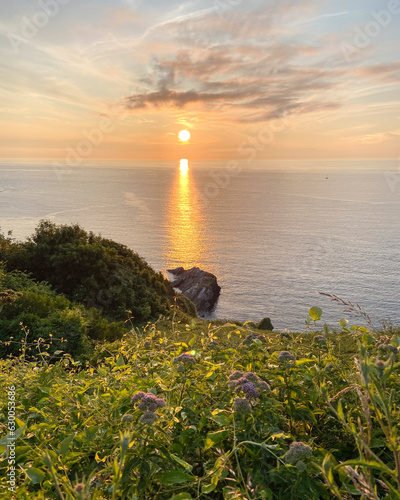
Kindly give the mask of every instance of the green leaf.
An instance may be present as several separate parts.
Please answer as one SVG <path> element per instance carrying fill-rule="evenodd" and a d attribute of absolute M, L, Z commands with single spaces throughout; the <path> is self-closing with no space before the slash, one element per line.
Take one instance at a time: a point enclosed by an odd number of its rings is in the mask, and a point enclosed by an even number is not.
<path fill-rule="evenodd" d="M 197 338 L 195 334 L 191 339 L 188 344 L 190 346 L 188 347 L 193 347 L 195 344 Z"/>
<path fill-rule="evenodd" d="M 345 417 L 343 409 L 342 403 L 339 399 L 337 410 L 338 416 L 340 420 L 345 421 Z"/>
<path fill-rule="evenodd" d="M 32 467 L 25 470 L 25 471 L 28 476 L 33 484 L 37 484 L 41 483 L 44 479 L 46 475 L 42 470 Z"/>
<path fill-rule="evenodd" d="M 164 484 L 179 484 L 191 481 L 195 481 L 195 477 L 184 472 L 179 470 L 174 470 L 176 471 L 171 471 L 164 473 L 161 477 L 161 483 Z"/>
<path fill-rule="evenodd" d="M 192 495 L 191 497 L 190 493 L 181 493 L 174 495 L 169 499 L 172 500 L 192 500 Z"/>
<path fill-rule="evenodd" d="M 117 366 L 121 367 L 125 365 L 125 362 L 123 356 L 119 355 L 116 362 Z"/>
<path fill-rule="evenodd" d="M 172 459 L 187 470 L 192 472 L 193 466 L 181 459 L 177 456 L 171 453 L 169 454 Z"/>
<path fill-rule="evenodd" d="M 75 434 L 73 434 L 63 440 L 60 444 L 59 451 L 59 455 L 60 455 L 64 456 L 67 452 L 75 436 Z"/>
<path fill-rule="evenodd" d="M 323 313 L 322 309 L 316 306 L 313 306 L 309 311 L 309 316 L 315 321 L 320 320 Z"/>
<path fill-rule="evenodd" d="M 348 465 L 353 466 L 368 467 L 378 469 L 382 471 L 387 472 L 387 467 L 386 467 L 378 462 L 374 461 L 370 461 L 353 459 L 354 460 L 349 460 L 345 462 L 341 463 L 334 468 L 337 470 Z"/>
<path fill-rule="evenodd" d="M 220 414 L 213 415 L 209 418 L 212 420 L 222 427 L 223 427 L 227 426 L 230 422 L 230 417 L 226 414 L 222 413 L 218 413 Z"/>
<path fill-rule="evenodd" d="M 347 320 L 343 318 L 342 317 L 339 321 L 339 325 L 344 329 L 345 328 L 347 328 L 348 320 Z"/>
<path fill-rule="evenodd" d="M 229 436 L 229 431 L 227 430 L 223 430 L 212 433 L 209 433 L 206 438 L 204 450 L 210 449 L 212 447 L 216 444 L 220 443 L 221 442 Z"/>
<path fill-rule="evenodd" d="M 303 359 L 297 360 L 295 362 L 295 366 L 299 366 L 304 364 L 307 363 L 314 362 L 315 364 L 315 359 L 301 358 Z"/>

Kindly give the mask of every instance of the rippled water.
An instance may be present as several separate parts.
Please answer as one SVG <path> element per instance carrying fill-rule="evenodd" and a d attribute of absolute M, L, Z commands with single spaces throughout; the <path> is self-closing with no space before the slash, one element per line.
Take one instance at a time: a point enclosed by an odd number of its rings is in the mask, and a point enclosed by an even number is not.
<path fill-rule="evenodd" d="M 256 320 L 269 315 L 277 328 L 302 328 L 310 306 L 318 305 L 324 309 L 324 319 L 334 325 L 343 316 L 340 307 L 319 295 L 318 291 L 334 293 L 363 307 L 371 316 L 376 326 L 385 318 L 400 324 L 400 185 L 396 161 L 264 162 L 242 165 L 242 171 L 232 170 L 228 172 L 226 163 L 197 163 L 188 160 L 188 170 L 177 162 L 107 163 L 101 162 L 73 168 L 54 168 L 50 163 L 0 162 L 0 225 L 4 233 L 11 229 L 15 237 L 22 239 L 31 234 L 40 219 L 48 218 L 58 223 L 80 223 L 83 227 L 128 245 L 142 256 L 158 271 L 181 265 L 187 267 L 196 265 L 217 275 L 222 291 L 213 317 Z"/>

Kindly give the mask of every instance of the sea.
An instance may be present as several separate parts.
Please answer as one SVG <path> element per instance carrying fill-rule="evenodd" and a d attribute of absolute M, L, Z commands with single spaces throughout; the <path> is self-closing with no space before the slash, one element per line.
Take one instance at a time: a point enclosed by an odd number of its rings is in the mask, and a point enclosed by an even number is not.
<path fill-rule="evenodd" d="M 400 160 L 327 160 L 299 161 L 286 160 L 245 162 L 227 161 L 216 162 L 181 159 L 174 161 L 130 161 L 92 160 L 69 166 L 65 162 L 48 160 L 0 160 L 0 227 L 4 235 L 11 231 L 14 238 L 24 240 L 32 234 L 40 220 L 47 219 L 60 224 L 79 223 L 83 228 L 124 244 L 138 253 L 156 270 L 168 277 L 167 270 L 180 266 L 187 268 L 197 266 L 216 275 L 221 288 L 221 296 L 209 319 L 256 321 L 269 316 L 276 330 L 304 330 L 309 308 L 317 306 L 324 310 L 321 321 L 336 329 L 341 318 L 348 319 L 350 324 L 365 324 L 365 317 L 343 311 L 344 307 L 320 292 L 336 296 L 359 307 L 369 315 L 376 329 L 386 323 L 400 326 Z"/>

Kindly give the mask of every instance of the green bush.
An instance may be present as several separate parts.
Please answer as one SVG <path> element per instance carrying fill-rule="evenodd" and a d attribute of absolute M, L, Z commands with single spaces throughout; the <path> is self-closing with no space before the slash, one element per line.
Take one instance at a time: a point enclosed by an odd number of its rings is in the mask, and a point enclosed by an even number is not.
<path fill-rule="evenodd" d="M 77 225 L 64 225 L 58 226 L 49 221 L 42 221 L 33 236 L 23 243 L 15 242 L 3 236 L 0 239 L 0 260 L 3 260 L 7 270 L 18 270 L 31 273 L 36 280 L 49 282 L 57 292 L 63 294 L 72 301 L 81 303 L 88 308 L 94 307 L 101 311 L 107 318 L 116 321 L 125 321 L 129 314 L 137 325 L 162 315 L 169 315 L 176 294 L 168 281 L 164 279 L 161 273 L 157 273 L 137 254 L 125 246 L 86 231 Z M 186 313 L 195 314 L 195 308 L 189 300 L 179 295 L 179 307 Z"/>
<path fill-rule="evenodd" d="M 36 282 L 27 275 L 19 271 L 7 273 L 0 267 L 0 342 L 0 356 L 17 355 L 24 350 L 27 356 L 36 356 L 39 347 L 36 342 L 41 339 L 41 348 L 45 348 L 50 355 L 56 351 L 61 350 L 69 353 L 77 358 L 92 351 L 92 346 L 88 339 L 111 341 L 122 337 L 127 330 L 124 326 L 124 322 L 112 323 L 105 319 L 97 309 L 86 310 L 82 305 L 74 304 L 63 295 L 57 295 L 48 284 Z"/>

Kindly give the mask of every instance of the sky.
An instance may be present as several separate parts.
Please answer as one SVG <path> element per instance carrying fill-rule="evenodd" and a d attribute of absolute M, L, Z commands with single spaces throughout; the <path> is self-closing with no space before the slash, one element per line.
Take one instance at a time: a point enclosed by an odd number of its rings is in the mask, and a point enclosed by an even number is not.
<path fill-rule="evenodd" d="M 400 154 L 400 0 L 190 0 L 0 0 L 0 158 L 64 158 L 71 162 L 84 158 L 151 160 L 174 160 L 181 157 L 199 160 L 241 159 L 248 161 L 270 159 L 398 158 Z M 191 131 L 191 140 L 183 145 L 177 135 L 183 128 Z"/>

